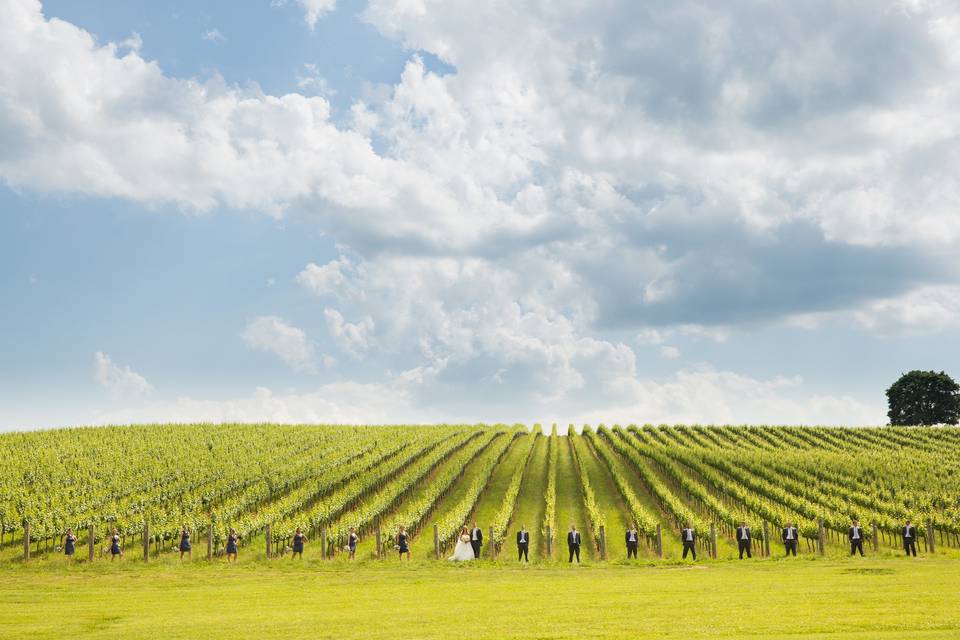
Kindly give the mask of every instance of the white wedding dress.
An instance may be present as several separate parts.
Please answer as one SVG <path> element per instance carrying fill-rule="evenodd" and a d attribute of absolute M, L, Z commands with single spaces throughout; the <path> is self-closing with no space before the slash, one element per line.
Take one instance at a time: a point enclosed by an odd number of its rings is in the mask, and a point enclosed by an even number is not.
<path fill-rule="evenodd" d="M 467 561 L 475 559 L 469 536 L 463 535 L 459 537 L 452 556 L 447 560 L 454 561 Z"/>

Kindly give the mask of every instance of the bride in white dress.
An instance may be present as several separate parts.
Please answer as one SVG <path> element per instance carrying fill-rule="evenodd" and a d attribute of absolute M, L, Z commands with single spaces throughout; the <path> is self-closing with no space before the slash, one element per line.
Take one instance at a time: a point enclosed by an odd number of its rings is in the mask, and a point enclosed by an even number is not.
<path fill-rule="evenodd" d="M 470 543 L 470 536 L 466 526 L 463 526 L 457 540 L 453 555 L 447 559 L 451 561 L 466 561 L 475 559 L 472 547 Z"/>

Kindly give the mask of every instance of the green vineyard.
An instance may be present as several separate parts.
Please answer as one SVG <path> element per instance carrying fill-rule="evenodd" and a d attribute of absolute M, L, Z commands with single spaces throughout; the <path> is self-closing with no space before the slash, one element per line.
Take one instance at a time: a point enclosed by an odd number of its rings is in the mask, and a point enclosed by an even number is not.
<path fill-rule="evenodd" d="M 71 429 L 0 434 L 0 546 L 6 553 L 39 556 L 60 553 L 68 530 L 76 532 L 79 557 L 103 552 L 115 529 L 126 554 L 152 557 L 175 552 L 184 526 L 191 531 L 196 548 L 220 557 L 232 527 L 240 538 L 240 556 L 285 555 L 298 527 L 307 535 L 307 557 L 342 556 L 350 527 L 359 534 L 358 559 L 391 556 L 400 526 L 406 527 L 412 554 L 419 559 L 446 557 L 462 526 L 477 523 L 486 536 L 483 557 L 515 557 L 513 536 L 523 525 L 531 534 L 530 560 L 566 560 L 565 535 L 572 523 L 582 532 L 586 560 L 624 559 L 624 532 L 635 522 L 645 558 L 679 558 L 681 528 L 694 527 L 702 557 L 732 557 L 735 529 L 744 521 L 751 527 L 754 554 L 780 553 L 780 531 L 795 522 L 804 554 L 844 551 L 851 521 L 861 521 L 868 551 L 899 549 L 902 524 L 909 518 L 916 526 L 921 552 L 960 550 L 960 430 L 952 428 L 851 428 L 650 426 L 566 428 L 565 433 L 521 426 L 302 426 L 238 425 L 162 425 Z"/>

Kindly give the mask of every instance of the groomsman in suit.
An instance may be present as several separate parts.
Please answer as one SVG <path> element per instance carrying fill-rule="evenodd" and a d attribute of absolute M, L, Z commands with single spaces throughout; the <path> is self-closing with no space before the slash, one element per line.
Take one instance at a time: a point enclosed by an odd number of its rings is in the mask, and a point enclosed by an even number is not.
<path fill-rule="evenodd" d="M 915 558 L 917 554 L 916 547 L 916 530 L 908 518 L 902 531 L 903 546 L 907 556 L 913 555 Z"/>
<path fill-rule="evenodd" d="M 741 522 L 741 526 L 736 529 L 736 536 L 739 552 L 739 558 L 742 559 L 745 551 L 748 558 L 752 558 L 751 547 L 752 543 L 752 539 L 750 527 L 747 526 L 745 522 Z"/>
<path fill-rule="evenodd" d="M 862 528 L 857 520 L 854 520 L 848 532 L 848 537 L 851 547 L 851 557 L 858 551 L 862 558 L 864 556 L 863 545 L 864 533 Z"/>
<path fill-rule="evenodd" d="M 690 523 L 687 523 L 687 526 L 681 531 L 681 540 L 683 547 L 683 560 L 687 557 L 688 552 L 692 554 L 692 559 L 696 561 L 696 536 L 695 531 Z"/>
<path fill-rule="evenodd" d="M 625 538 L 628 556 L 628 560 L 631 556 L 636 559 L 638 550 L 639 538 L 637 527 L 638 526 L 634 523 L 630 529 L 626 533 Z"/>
<path fill-rule="evenodd" d="M 528 555 L 529 545 L 529 534 L 526 530 L 524 525 L 522 525 L 520 531 L 517 532 L 516 537 L 518 552 L 518 561 L 523 560 L 529 561 Z"/>
<path fill-rule="evenodd" d="M 571 529 L 568 533 L 567 539 L 569 552 L 569 562 L 572 562 L 575 555 L 578 562 L 580 562 L 580 552 L 581 538 L 580 534 L 577 530 L 575 525 L 571 524 Z"/>
<path fill-rule="evenodd" d="M 479 559 L 483 540 L 483 535 L 482 531 L 475 522 L 470 535 L 471 538 L 470 542 L 474 553 L 475 559 Z"/>
<path fill-rule="evenodd" d="M 785 548 L 785 555 L 789 556 L 792 552 L 793 556 L 797 556 L 798 536 L 798 531 L 794 523 L 790 523 L 782 530 L 782 538 Z"/>

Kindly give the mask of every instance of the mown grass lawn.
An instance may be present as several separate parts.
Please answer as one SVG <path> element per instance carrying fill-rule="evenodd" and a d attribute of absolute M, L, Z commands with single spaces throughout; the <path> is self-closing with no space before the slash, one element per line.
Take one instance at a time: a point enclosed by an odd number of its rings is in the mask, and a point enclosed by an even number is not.
<path fill-rule="evenodd" d="M 663 563 L 588 563 L 578 567 L 560 563 L 535 563 L 521 567 L 505 560 L 464 566 L 426 560 L 403 565 L 395 561 L 331 562 L 247 561 L 233 566 L 196 560 L 183 567 L 169 557 L 147 565 L 128 560 L 113 566 L 105 562 L 67 566 L 58 561 L 37 562 L 25 567 L 8 561 L 0 567 L 0 638 L 228 638 L 624 638 L 669 637 L 698 638 L 960 638 L 960 563 L 953 559 L 902 558 L 762 560 L 748 563 L 721 561 L 698 565 Z"/>

